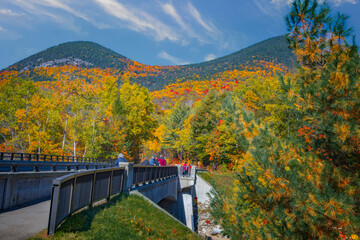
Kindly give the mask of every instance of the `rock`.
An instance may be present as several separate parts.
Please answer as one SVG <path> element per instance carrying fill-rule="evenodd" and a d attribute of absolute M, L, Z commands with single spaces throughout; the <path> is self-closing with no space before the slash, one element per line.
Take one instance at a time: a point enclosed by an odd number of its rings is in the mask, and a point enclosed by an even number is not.
<path fill-rule="evenodd" d="M 217 227 L 212 229 L 212 233 L 210 234 L 215 235 L 220 234 L 222 231 L 220 228 Z"/>

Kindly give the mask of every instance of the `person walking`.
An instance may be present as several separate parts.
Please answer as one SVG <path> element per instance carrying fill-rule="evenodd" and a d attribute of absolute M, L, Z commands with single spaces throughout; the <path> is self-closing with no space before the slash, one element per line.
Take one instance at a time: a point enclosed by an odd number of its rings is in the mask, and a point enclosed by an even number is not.
<path fill-rule="evenodd" d="M 186 175 L 187 171 L 187 165 L 186 161 L 183 165 L 183 175 Z"/>

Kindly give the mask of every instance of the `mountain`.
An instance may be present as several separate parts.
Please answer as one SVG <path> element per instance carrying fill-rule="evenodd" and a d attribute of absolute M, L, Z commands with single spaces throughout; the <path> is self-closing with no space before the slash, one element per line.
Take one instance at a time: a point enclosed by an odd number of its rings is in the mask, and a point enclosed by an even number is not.
<path fill-rule="evenodd" d="M 226 68 L 231 70 L 233 65 L 234 67 L 246 64 L 250 64 L 254 61 L 261 61 L 261 60 L 278 63 L 283 65 L 290 69 L 294 67 L 295 60 L 295 56 L 289 48 L 285 36 L 278 36 L 263 41 L 233 53 L 229 55 L 205 62 L 191 65 L 192 67 L 196 67 L 200 68 L 204 72 L 212 71 L 216 66 L 216 68 L 220 67 L 222 69 Z"/>
<path fill-rule="evenodd" d="M 91 68 L 95 67 L 104 69 L 107 68 L 123 69 L 127 66 L 126 62 L 127 58 L 115 52 L 96 43 L 85 41 L 77 41 L 73 42 L 68 42 L 49 48 L 22 60 L 10 66 L 8 69 L 18 71 L 31 70 L 40 67 L 50 67 L 68 65 L 75 65 L 80 67 Z"/>
<path fill-rule="evenodd" d="M 64 43 L 50 48 L 24 59 L 12 65 L 5 70 L 23 71 L 30 70 L 30 75 L 36 81 L 46 80 L 43 78 L 38 78 L 31 73 L 33 69 L 41 67 L 55 67 L 67 65 L 74 65 L 83 68 L 117 69 L 121 74 L 125 71 L 132 72 L 131 79 L 147 87 L 151 90 L 161 89 L 165 85 L 177 81 L 181 81 L 201 79 L 210 79 L 218 73 L 241 68 L 244 66 L 259 66 L 259 62 L 266 61 L 277 63 L 285 66 L 290 69 L 294 68 L 295 57 L 288 46 L 285 36 L 278 36 L 258 43 L 226 56 L 209 61 L 195 64 L 176 66 L 153 66 L 142 64 L 127 58 L 113 51 L 93 42 L 81 41 Z"/>

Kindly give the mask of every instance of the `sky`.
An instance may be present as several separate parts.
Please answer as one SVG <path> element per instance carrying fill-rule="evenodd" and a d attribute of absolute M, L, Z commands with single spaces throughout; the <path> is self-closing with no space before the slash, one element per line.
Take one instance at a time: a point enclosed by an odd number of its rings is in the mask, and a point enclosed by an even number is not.
<path fill-rule="evenodd" d="M 70 41 L 91 41 L 102 45 L 124 56 L 142 63 L 152 65 L 179 65 L 206 61 L 229 54 L 268 38 L 286 34 L 287 30 L 284 18 L 290 10 L 289 0 L 0 0 L 0 70 L 33 54 L 59 44 Z M 327 0 L 334 13 L 339 12 L 349 16 L 348 25 L 354 28 L 357 42 L 360 42 L 360 0 Z"/>

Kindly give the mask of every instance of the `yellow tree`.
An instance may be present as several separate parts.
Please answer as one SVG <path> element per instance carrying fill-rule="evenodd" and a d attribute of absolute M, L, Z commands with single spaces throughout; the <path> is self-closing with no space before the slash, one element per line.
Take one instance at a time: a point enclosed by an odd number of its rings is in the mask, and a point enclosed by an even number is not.
<path fill-rule="evenodd" d="M 25 125 L 18 121 L 17 111 L 23 111 L 25 115 L 28 113 L 30 101 L 33 95 L 39 91 L 31 81 L 22 79 L 16 75 L 4 72 L 1 77 L 0 86 L 0 137 L 1 135 L 0 144 L 0 149 L 3 151 L 25 151 L 28 145 L 28 138 L 23 134 Z"/>
<path fill-rule="evenodd" d="M 122 126 L 126 139 L 125 145 L 129 151 L 129 157 L 137 164 L 140 160 L 140 152 L 142 144 L 147 140 L 153 138 L 153 132 L 157 125 L 153 115 L 154 113 L 154 106 L 150 95 L 148 89 L 142 87 L 135 83 L 131 84 L 127 78 L 120 88 L 118 96 L 114 103 L 114 113 L 118 115 L 122 118 L 124 126 Z"/>

